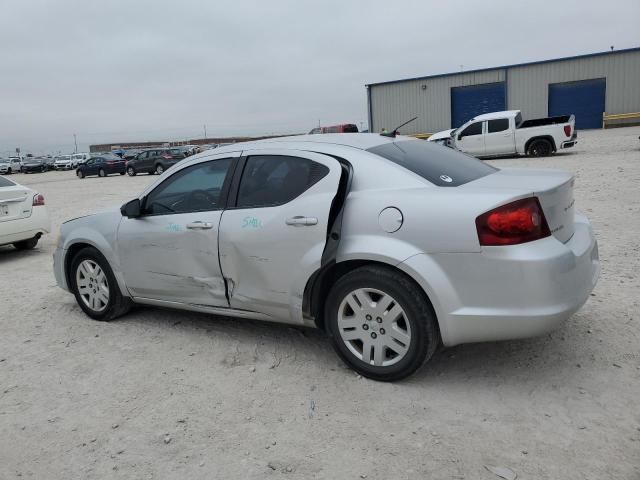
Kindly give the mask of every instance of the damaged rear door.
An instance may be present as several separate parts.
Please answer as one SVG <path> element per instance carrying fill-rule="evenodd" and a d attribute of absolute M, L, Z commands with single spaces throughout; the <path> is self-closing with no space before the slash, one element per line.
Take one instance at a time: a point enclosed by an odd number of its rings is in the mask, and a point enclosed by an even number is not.
<path fill-rule="evenodd" d="M 230 195 L 228 208 L 223 213 L 220 228 L 220 258 L 222 270 L 226 280 L 231 308 L 260 312 L 280 321 L 297 324 L 302 323 L 302 298 L 307 279 L 319 268 L 327 237 L 329 215 L 332 203 L 338 189 L 342 169 L 338 161 L 326 155 L 303 151 L 274 149 L 246 151 L 239 164 Z"/>
<path fill-rule="evenodd" d="M 138 218 L 123 218 L 118 231 L 117 247 L 123 274 L 130 294 L 134 297 L 207 306 L 228 307 L 225 285 L 221 272 L 218 254 L 218 232 L 221 215 L 226 203 L 230 180 L 240 152 L 210 156 L 197 163 L 182 167 L 176 167 L 174 172 L 142 198 L 142 216 Z"/>

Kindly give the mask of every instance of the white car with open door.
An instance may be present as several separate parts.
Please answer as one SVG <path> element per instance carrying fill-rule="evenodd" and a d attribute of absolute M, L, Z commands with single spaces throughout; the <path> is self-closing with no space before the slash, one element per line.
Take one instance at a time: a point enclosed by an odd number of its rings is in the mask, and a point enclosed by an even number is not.
<path fill-rule="evenodd" d="M 43 195 L 31 189 L 16 183 L 0 175 L 0 246 L 12 244 L 19 250 L 31 249 L 35 247 L 43 234 L 50 233 L 50 222 Z"/>

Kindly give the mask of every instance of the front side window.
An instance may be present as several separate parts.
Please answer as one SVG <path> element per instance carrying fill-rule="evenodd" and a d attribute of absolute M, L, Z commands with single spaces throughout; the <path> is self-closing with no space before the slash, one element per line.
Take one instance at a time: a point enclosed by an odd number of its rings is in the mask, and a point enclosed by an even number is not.
<path fill-rule="evenodd" d="M 144 213 L 150 215 L 183 213 L 218 210 L 222 208 L 221 194 L 226 176 L 232 161 L 231 157 L 202 163 L 183 169 L 171 176 L 148 195 L 145 201 Z"/>
<path fill-rule="evenodd" d="M 488 121 L 487 129 L 488 133 L 493 133 L 508 130 L 509 126 L 509 118 L 503 119 L 497 119 Z"/>
<path fill-rule="evenodd" d="M 460 133 L 459 138 L 463 138 L 467 136 L 471 136 L 478 135 L 482 134 L 482 122 L 477 122 L 472 124 L 467 127 Z"/>
<path fill-rule="evenodd" d="M 275 206 L 285 204 L 297 197 L 320 180 L 329 173 L 329 168 L 312 160 L 291 156 L 259 155 L 249 157 L 243 172 L 238 193 L 237 206 L 241 208 Z"/>

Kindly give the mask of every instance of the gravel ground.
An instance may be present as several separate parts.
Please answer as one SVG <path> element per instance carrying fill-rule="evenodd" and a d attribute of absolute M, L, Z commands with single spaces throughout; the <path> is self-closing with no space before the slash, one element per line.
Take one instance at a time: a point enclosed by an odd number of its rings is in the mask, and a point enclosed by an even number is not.
<path fill-rule="evenodd" d="M 125 478 L 238 478 L 499 479 L 484 466 L 506 467 L 523 479 L 640 479 L 640 314 L 639 310 L 640 162 L 640 127 L 580 133 L 578 147 L 549 159 L 511 159 L 491 161 L 494 165 L 552 167 L 576 172 L 576 207 L 589 215 L 598 236 L 603 269 L 601 279 L 588 303 L 556 333 L 532 340 L 459 346 L 439 353 L 430 364 L 408 380 L 390 385 L 359 378 L 341 364 L 327 342 L 318 331 L 142 307 L 116 322 L 91 322 L 80 310 L 73 297 L 55 287 L 51 257 L 61 221 L 129 199 L 155 177 L 147 176 L 76 179 L 71 171 L 12 177 L 44 193 L 55 230 L 32 252 L 19 252 L 10 247 L 0 247 L 0 326 L 0 478 L 70 479 Z"/>

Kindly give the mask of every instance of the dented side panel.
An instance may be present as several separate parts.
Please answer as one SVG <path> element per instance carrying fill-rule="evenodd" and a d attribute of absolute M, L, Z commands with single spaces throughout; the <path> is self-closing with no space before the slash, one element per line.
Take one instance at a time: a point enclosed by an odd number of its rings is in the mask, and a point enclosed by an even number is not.
<path fill-rule="evenodd" d="M 231 308 L 255 311 L 268 315 L 278 321 L 302 325 L 302 299 L 306 280 L 319 268 L 326 240 L 330 207 L 337 191 L 341 173 L 341 166 L 334 158 L 314 153 L 291 150 L 283 151 L 274 150 L 245 152 L 249 155 L 283 155 L 307 158 L 329 167 L 329 174 L 289 203 L 279 206 L 230 209 L 223 212 L 220 229 L 220 259 L 222 270 L 227 281 Z M 315 224 L 299 225 L 287 225 L 287 219 L 302 217 L 317 220 Z"/>

